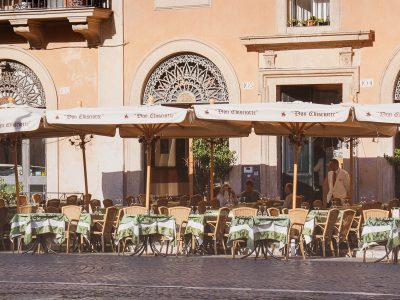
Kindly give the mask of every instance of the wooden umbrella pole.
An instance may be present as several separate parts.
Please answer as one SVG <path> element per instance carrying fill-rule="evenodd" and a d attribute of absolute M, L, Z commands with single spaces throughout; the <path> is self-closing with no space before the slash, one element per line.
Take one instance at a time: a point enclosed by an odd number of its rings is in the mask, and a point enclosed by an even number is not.
<path fill-rule="evenodd" d="M 147 159 L 146 163 L 147 167 L 146 172 L 146 208 L 149 212 L 150 210 L 150 190 L 151 170 L 151 156 L 152 146 L 152 142 L 150 139 L 146 141 L 146 145 Z"/>
<path fill-rule="evenodd" d="M 297 185 L 298 167 L 298 160 L 300 148 L 300 146 L 298 142 L 295 142 L 294 145 L 294 163 L 293 182 L 293 189 L 292 208 L 294 209 L 296 208 L 297 192 Z"/>
<path fill-rule="evenodd" d="M 353 154 L 354 140 L 352 137 L 350 140 L 350 158 L 349 165 L 350 163 L 349 170 L 350 183 L 349 200 L 350 204 L 354 203 L 353 202 L 353 194 L 354 180 L 353 175 L 354 177 L 354 156 Z"/>
<path fill-rule="evenodd" d="M 13 142 L 14 150 L 13 148 L 14 164 L 15 182 L 15 188 L 16 200 L 17 212 L 19 207 L 19 202 L 18 200 L 20 192 L 19 180 L 18 167 L 18 142 L 16 138 Z"/>
<path fill-rule="evenodd" d="M 210 191 L 209 195 L 211 196 L 209 198 L 210 206 L 212 202 L 214 197 L 214 188 L 213 190 L 214 182 L 214 142 L 215 141 L 211 140 L 210 145 L 210 187 Z"/>
<path fill-rule="evenodd" d="M 80 147 L 82 152 L 83 162 L 84 177 L 85 191 L 85 195 L 88 195 L 88 187 L 87 170 L 86 154 L 85 139 L 85 135 L 80 135 Z"/>

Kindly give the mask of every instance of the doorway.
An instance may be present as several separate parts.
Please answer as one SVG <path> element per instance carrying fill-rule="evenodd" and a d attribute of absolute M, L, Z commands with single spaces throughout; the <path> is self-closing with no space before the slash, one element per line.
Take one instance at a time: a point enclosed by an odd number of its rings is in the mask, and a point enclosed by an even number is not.
<path fill-rule="evenodd" d="M 342 146 L 337 138 L 308 138 L 308 143 L 301 148 L 298 164 L 298 194 L 304 196 L 307 201 L 312 201 L 318 199 L 322 200 L 325 192 L 323 188 L 325 179 L 327 174 L 327 164 L 329 160 L 339 155 L 338 149 Z M 337 104 L 342 102 L 342 84 L 322 84 L 320 85 L 286 85 L 278 86 L 277 91 L 277 100 L 287 102 L 299 101 L 316 103 L 321 104 Z M 281 195 L 283 196 L 283 189 L 286 183 L 293 181 L 293 147 L 290 143 L 288 138 L 284 137 L 278 139 L 278 149 L 281 172 Z"/>

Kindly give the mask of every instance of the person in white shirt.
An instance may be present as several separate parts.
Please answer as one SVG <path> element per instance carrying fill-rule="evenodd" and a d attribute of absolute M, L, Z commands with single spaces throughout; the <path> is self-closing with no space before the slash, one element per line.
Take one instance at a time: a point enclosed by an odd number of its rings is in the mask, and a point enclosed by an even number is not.
<path fill-rule="evenodd" d="M 344 199 L 348 199 L 350 192 L 350 178 L 348 172 L 340 168 L 338 160 L 334 159 L 331 159 L 329 165 L 328 179 L 329 191 L 327 197 L 327 201 L 329 206 L 333 198 Z"/>
<path fill-rule="evenodd" d="M 235 193 L 233 191 L 228 184 L 225 183 L 221 188 L 220 192 L 218 193 L 217 198 L 220 204 L 220 207 L 224 207 L 227 205 L 232 205 L 236 204 L 237 201 Z"/>

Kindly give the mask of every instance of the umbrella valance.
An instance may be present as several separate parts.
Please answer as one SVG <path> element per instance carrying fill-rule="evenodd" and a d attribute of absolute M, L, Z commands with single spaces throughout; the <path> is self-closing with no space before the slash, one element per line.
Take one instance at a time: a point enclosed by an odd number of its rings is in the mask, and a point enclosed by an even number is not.
<path fill-rule="evenodd" d="M 369 105 L 357 104 L 354 106 L 355 114 L 357 120 L 365 122 L 373 122 L 393 124 L 400 124 L 400 103 L 392 103 L 390 104 L 379 104 Z"/>

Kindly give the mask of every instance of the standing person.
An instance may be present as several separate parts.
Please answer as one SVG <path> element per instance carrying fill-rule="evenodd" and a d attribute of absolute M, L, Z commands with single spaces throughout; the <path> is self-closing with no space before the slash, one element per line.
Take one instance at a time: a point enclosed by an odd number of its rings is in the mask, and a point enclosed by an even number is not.
<path fill-rule="evenodd" d="M 260 199 L 260 194 L 258 191 L 254 190 L 254 182 L 250 179 L 246 181 L 245 186 L 245 192 L 244 190 L 241 194 L 241 197 L 245 199 L 243 200 L 247 203 L 251 203 L 256 202 Z"/>
<path fill-rule="evenodd" d="M 293 197 L 293 187 L 292 183 L 286 183 L 284 190 L 284 191 L 286 195 L 284 202 L 283 207 L 284 208 L 292 209 Z"/>
<path fill-rule="evenodd" d="M 234 192 L 229 185 L 230 184 L 225 183 L 221 188 L 217 196 L 217 198 L 220 204 L 220 207 L 223 207 L 227 205 L 232 204 L 232 205 L 236 203 L 236 196 Z"/>
<path fill-rule="evenodd" d="M 327 200 L 328 206 L 330 206 L 332 199 L 336 198 L 341 199 L 348 199 L 350 192 L 350 178 L 348 172 L 340 168 L 338 160 L 334 159 L 331 159 L 329 165 L 330 170 L 328 174 L 328 179 L 329 191 L 327 196 Z"/>

